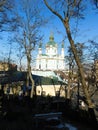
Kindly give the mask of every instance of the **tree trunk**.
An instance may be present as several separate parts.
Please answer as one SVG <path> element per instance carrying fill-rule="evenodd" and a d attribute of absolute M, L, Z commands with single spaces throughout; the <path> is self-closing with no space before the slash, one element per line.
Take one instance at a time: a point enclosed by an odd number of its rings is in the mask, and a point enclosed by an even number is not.
<path fill-rule="evenodd" d="M 31 64 L 29 56 L 27 56 L 28 68 L 28 77 L 29 77 L 28 81 L 27 81 L 29 84 L 29 78 L 30 80 L 32 84 L 30 96 L 30 98 L 33 98 L 34 90 L 34 81 L 32 77 L 31 70 L 30 62 Z"/>
<path fill-rule="evenodd" d="M 32 77 L 31 71 L 30 70 L 29 76 L 32 83 L 31 91 L 30 96 L 30 98 L 33 98 L 34 90 L 34 81 Z"/>
<path fill-rule="evenodd" d="M 74 42 L 72 38 L 70 29 L 69 24 L 69 20 L 67 16 L 66 19 L 63 21 L 62 21 L 65 27 L 67 34 L 71 47 L 72 51 L 74 55 L 74 57 L 78 67 L 80 73 L 82 85 L 84 93 L 85 94 L 88 105 L 89 108 L 92 108 L 93 106 L 90 96 L 88 92 L 86 84 L 85 77 L 83 69 L 83 67 L 77 54 L 77 50 L 76 50 Z"/>
<path fill-rule="evenodd" d="M 68 83 L 67 94 L 67 99 L 70 99 L 71 95 L 70 94 L 71 82 L 71 73 L 69 69 Z"/>
<path fill-rule="evenodd" d="M 29 86 L 29 70 L 27 68 L 27 75 L 26 79 L 27 77 L 26 82 L 26 86 Z"/>

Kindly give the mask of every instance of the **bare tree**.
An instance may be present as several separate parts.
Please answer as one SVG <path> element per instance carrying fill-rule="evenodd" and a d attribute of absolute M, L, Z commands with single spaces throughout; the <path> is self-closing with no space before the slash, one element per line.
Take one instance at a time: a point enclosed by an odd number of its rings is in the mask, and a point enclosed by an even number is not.
<path fill-rule="evenodd" d="M 83 18 L 83 14 L 82 14 L 84 6 L 83 5 L 82 0 L 76 0 L 78 1 L 74 0 L 75 1 L 70 0 L 64 1 L 66 0 L 57 1 L 53 4 L 52 2 L 52 6 L 50 1 L 48 4 L 47 0 L 44 0 L 45 5 L 47 6 L 49 10 L 59 18 L 63 24 L 66 30 L 67 36 L 70 43 L 71 48 L 76 62 L 80 73 L 82 85 L 83 90 L 86 97 L 86 98 L 89 108 L 92 108 L 93 106 L 93 104 L 91 100 L 90 96 L 88 92 L 86 83 L 85 78 L 83 67 L 80 60 L 78 55 L 77 54 L 77 50 L 75 46 L 75 42 L 72 36 L 71 30 L 70 27 L 70 22 L 71 18 L 76 18 L 74 17 Z M 60 9 L 59 11 L 56 9 Z"/>
<path fill-rule="evenodd" d="M 98 9 L 98 0 L 93 0 L 93 2 Z"/>
<path fill-rule="evenodd" d="M 15 38 L 16 36 L 16 41 L 23 47 L 24 51 L 27 61 L 27 81 L 26 85 L 29 86 L 30 82 L 29 84 L 29 78 L 32 84 L 31 97 L 33 97 L 34 89 L 34 81 L 32 77 L 31 70 L 31 65 L 32 59 L 34 56 L 34 55 L 32 56 L 32 52 L 33 52 L 36 46 L 39 42 L 41 40 L 41 36 L 39 35 L 40 33 L 39 34 L 39 29 L 42 23 L 41 18 L 39 14 L 39 10 L 36 6 L 35 8 L 36 5 L 34 5 L 34 1 L 30 0 L 23 0 L 19 2 L 18 5 L 17 15 L 19 19 L 18 23 L 18 27 L 16 28 L 18 28 Z"/>
<path fill-rule="evenodd" d="M 0 0 L 0 32 L 5 31 L 14 31 L 16 29 L 16 25 L 18 20 L 17 15 L 16 16 L 14 15 L 15 11 L 14 10 L 15 5 L 14 2 L 15 4 L 14 0 L 13 1 L 11 0 Z"/>

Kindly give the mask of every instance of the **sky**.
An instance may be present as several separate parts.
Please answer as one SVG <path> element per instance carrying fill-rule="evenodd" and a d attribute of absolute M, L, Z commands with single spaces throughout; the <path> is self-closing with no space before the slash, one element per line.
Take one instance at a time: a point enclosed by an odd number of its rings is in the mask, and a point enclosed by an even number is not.
<path fill-rule="evenodd" d="M 84 42 L 88 44 L 88 40 L 93 40 L 97 42 L 98 40 L 98 8 L 97 11 L 92 9 L 94 8 L 90 6 L 92 5 L 89 5 L 85 12 L 85 19 L 81 20 L 78 21 L 78 33 L 76 33 L 76 37 L 74 39 L 76 43 L 79 42 Z M 49 40 L 49 38 L 51 31 L 54 35 L 54 39 L 57 44 L 58 42 L 58 47 L 60 48 L 60 46 L 62 42 L 62 40 L 66 40 L 64 41 L 65 43 L 65 55 L 67 55 L 67 51 L 69 44 L 69 42 L 66 36 L 66 31 L 62 23 L 59 19 L 59 18 L 54 15 L 46 8 L 44 4 L 42 5 L 43 7 L 43 16 L 47 18 L 48 16 L 49 20 L 48 23 L 44 25 L 41 29 L 41 32 L 44 37 L 43 38 L 42 43 L 43 41 L 43 47 Z M 5 55 L 9 53 L 10 49 L 10 45 L 8 39 L 14 34 L 10 34 L 9 32 L 4 32 L 0 34 L 0 57 L 2 60 L 2 57 L 6 57 Z M 17 57 L 16 59 L 16 54 L 17 52 L 15 50 L 16 46 L 14 42 L 12 49 L 13 56 L 11 57 L 16 61 Z M 71 27 L 74 28 L 76 27 L 76 25 L 72 20 L 71 25 Z M 60 54 L 60 49 L 59 50 L 58 48 L 58 50 Z M 37 51 L 35 53 L 37 56 Z M 44 49 L 43 50 L 44 52 Z"/>

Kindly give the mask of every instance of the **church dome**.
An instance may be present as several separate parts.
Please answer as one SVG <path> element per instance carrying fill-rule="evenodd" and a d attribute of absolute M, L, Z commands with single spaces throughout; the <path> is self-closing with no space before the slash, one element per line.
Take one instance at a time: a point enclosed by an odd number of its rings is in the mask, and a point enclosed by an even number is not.
<path fill-rule="evenodd" d="M 57 46 L 56 42 L 54 40 L 54 36 L 51 34 L 49 38 L 49 42 L 47 42 L 46 46 L 51 46 L 49 45 L 56 46 Z"/>

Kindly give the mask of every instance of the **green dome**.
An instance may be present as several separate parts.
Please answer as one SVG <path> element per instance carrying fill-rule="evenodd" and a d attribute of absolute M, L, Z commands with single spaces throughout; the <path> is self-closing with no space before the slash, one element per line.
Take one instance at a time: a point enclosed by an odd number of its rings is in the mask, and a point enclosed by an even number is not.
<path fill-rule="evenodd" d="M 49 38 L 49 42 L 45 45 L 47 46 L 51 46 L 49 45 L 56 46 L 57 45 L 55 41 L 54 40 L 54 36 L 51 34 Z"/>

